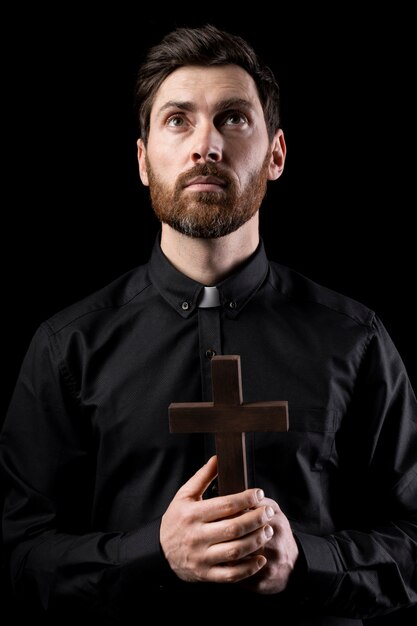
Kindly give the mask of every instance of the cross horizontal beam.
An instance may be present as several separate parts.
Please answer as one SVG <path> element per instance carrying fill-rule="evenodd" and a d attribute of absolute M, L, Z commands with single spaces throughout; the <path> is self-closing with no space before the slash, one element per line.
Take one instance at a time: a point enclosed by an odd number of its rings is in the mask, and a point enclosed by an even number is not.
<path fill-rule="evenodd" d="M 221 355 L 212 357 L 212 376 L 213 402 L 171 403 L 168 408 L 170 431 L 174 433 L 214 433 L 218 463 L 218 482 L 220 496 L 245 490 L 248 486 L 246 461 L 245 432 L 267 432 L 274 431 L 283 432 L 288 430 L 288 401 L 266 401 L 254 403 L 244 403 L 243 398 L 239 355 Z"/>

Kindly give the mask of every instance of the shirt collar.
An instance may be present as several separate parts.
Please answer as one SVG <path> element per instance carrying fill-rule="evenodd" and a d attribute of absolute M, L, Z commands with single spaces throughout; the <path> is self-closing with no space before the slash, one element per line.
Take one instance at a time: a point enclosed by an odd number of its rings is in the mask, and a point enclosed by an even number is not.
<path fill-rule="evenodd" d="M 184 318 L 188 318 L 197 310 L 200 299 L 203 295 L 204 285 L 184 275 L 174 267 L 163 253 L 160 246 L 160 235 L 159 233 L 153 248 L 149 264 L 150 277 L 152 282 L 166 301 Z M 218 284 L 220 306 L 226 310 L 229 317 L 236 317 L 253 296 L 264 281 L 268 271 L 269 266 L 262 239 L 256 250 L 234 273 Z"/>

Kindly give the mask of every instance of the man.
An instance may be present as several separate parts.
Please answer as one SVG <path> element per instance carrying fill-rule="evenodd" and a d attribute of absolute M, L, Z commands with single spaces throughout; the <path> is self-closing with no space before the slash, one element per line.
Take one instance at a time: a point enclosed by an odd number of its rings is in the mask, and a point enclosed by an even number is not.
<path fill-rule="evenodd" d="M 149 52 L 138 76 L 137 93 L 141 134 L 138 144 L 139 173 L 162 227 L 149 262 L 42 324 L 28 349 L 2 433 L 1 459 L 7 491 L 3 527 L 13 589 L 29 608 L 59 624 L 86 616 L 100 624 L 137 623 L 147 608 L 154 619 L 179 618 L 182 623 L 227 624 L 258 617 L 279 624 L 354 624 L 417 602 L 416 565 L 417 551 L 416 402 L 401 359 L 377 316 L 366 307 L 318 285 L 287 268 L 268 261 L 259 234 L 258 212 L 268 184 L 282 175 L 286 153 L 284 134 L 280 127 L 278 86 L 272 74 L 243 39 L 207 26 L 200 29 L 177 29 Z M 289 433 L 252 433 L 247 446 L 250 489 L 226 496 L 216 495 L 216 459 L 211 435 L 169 433 L 169 403 L 211 400 L 211 359 L 214 354 L 240 354 L 245 402 L 284 399 L 289 401 L 290 425 Z"/>

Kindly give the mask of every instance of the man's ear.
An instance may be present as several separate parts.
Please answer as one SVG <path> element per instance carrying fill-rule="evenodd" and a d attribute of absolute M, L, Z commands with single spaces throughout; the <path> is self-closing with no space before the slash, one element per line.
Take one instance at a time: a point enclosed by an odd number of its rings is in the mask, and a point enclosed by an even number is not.
<path fill-rule="evenodd" d="M 139 169 L 139 174 L 142 182 L 145 186 L 149 186 L 149 182 L 148 177 L 146 161 L 146 148 L 144 143 L 142 139 L 138 139 L 137 144 L 137 154 Z"/>
<path fill-rule="evenodd" d="M 285 160 L 286 156 L 286 146 L 284 134 L 282 130 L 283 129 L 279 129 L 276 134 L 272 142 L 271 147 L 271 158 L 268 173 L 268 180 L 274 180 L 278 179 L 281 175 L 284 169 Z"/>

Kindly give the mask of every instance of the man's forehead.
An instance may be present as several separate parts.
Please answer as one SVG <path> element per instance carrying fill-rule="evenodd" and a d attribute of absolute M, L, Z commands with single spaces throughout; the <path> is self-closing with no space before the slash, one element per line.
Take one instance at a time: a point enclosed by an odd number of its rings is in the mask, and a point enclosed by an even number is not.
<path fill-rule="evenodd" d="M 192 102 L 202 98 L 209 100 L 213 103 L 229 100 L 239 100 L 246 101 L 254 106 L 260 105 L 259 98 L 254 80 L 244 69 L 236 65 L 207 67 L 199 66 L 185 66 L 177 69 L 173 72 L 163 81 L 156 94 L 154 107 L 157 111 L 168 102 Z"/>

